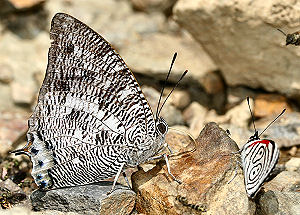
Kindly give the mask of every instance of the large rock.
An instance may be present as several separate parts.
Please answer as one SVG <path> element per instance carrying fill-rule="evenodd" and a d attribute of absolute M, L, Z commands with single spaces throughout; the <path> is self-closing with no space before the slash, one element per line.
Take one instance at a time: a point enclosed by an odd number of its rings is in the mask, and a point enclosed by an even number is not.
<path fill-rule="evenodd" d="M 31 197 L 32 205 L 34 210 L 56 210 L 66 212 L 75 212 L 81 214 L 119 214 L 117 215 L 130 214 L 134 208 L 135 200 L 135 193 L 127 187 L 124 187 L 120 185 L 116 185 L 116 190 L 111 194 L 107 196 L 107 192 L 111 190 L 111 183 L 102 182 L 89 185 L 80 186 L 61 189 L 52 190 L 45 192 L 37 190 L 32 193 Z"/>
<path fill-rule="evenodd" d="M 133 44 L 132 43 L 120 50 L 120 53 L 124 58 L 129 67 L 135 72 L 148 76 L 153 77 L 158 80 L 164 80 L 167 72 L 170 66 L 173 55 L 176 51 L 178 54 L 177 58 L 169 79 L 175 83 L 185 70 L 190 70 L 181 82 L 185 83 L 201 85 L 205 82 L 205 76 L 209 73 L 213 73 L 217 68 L 211 59 L 202 48 L 201 46 L 191 39 L 189 35 L 183 36 L 176 36 L 169 34 L 157 33 L 143 36 L 140 40 Z"/>
<path fill-rule="evenodd" d="M 233 86 L 244 85 L 253 88 L 262 88 L 268 91 L 276 91 L 284 94 L 288 96 L 300 96 L 300 74 L 298 71 L 300 66 L 299 57 L 299 49 L 295 47 L 285 47 L 285 36 L 275 29 L 276 27 L 283 28 L 285 32 L 292 33 L 299 29 L 299 24 L 300 14 L 298 9 L 298 5 L 289 1 L 282 2 L 276 1 L 261 1 L 243 0 L 239 1 L 233 0 L 224 1 L 214 0 L 210 1 L 196 0 L 179 0 L 173 10 L 177 22 L 189 32 L 202 45 L 212 58 L 220 69 L 228 85 Z"/>
<path fill-rule="evenodd" d="M 137 193 L 137 201 L 136 208 L 139 213 L 150 214 L 194 214 L 198 212 L 191 207 L 195 206 L 206 208 L 209 214 L 254 214 L 255 210 L 255 203 L 249 200 L 245 192 L 243 178 L 240 170 L 237 177 L 231 183 L 227 183 L 234 173 L 235 164 L 234 159 L 227 155 L 231 152 L 237 151 L 238 149 L 234 141 L 229 138 L 224 130 L 220 129 L 215 123 L 208 123 L 194 143 L 192 140 L 189 145 L 181 150 L 181 153 L 177 153 L 169 158 L 172 174 L 183 183 L 179 184 L 172 179 L 167 171 L 166 165 L 161 161 L 153 168 L 146 172 L 142 169 L 132 175 L 133 188 Z"/>

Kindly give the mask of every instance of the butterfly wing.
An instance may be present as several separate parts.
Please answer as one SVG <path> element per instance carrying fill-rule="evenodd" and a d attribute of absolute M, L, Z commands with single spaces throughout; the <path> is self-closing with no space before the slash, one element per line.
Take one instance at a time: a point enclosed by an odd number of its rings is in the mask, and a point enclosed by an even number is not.
<path fill-rule="evenodd" d="M 258 140 L 249 141 L 243 148 L 241 154 L 246 190 L 249 197 L 254 197 L 275 166 L 278 160 L 279 156 L 279 151 L 277 146 L 275 142 L 271 140 L 262 139 L 262 140 L 258 139 Z"/>
<path fill-rule="evenodd" d="M 138 84 L 133 75 L 121 58 L 106 40 L 80 21 L 66 14 L 59 13 L 54 16 L 51 24 L 50 37 L 52 41 L 48 56 L 48 64 L 46 74 L 38 98 L 38 103 L 29 121 L 28 142 L 28 153 L 31 157 L 33 164 L 32 174 L 37 184 L 43 188 L 72 186 L 96 182 L 115 175 L 122 163 L 128 164 L 130 151 L 137 151 L 139 144 L 149 137 L 153 137 L 155 132 L 155 124 L 152 112 Z"/>

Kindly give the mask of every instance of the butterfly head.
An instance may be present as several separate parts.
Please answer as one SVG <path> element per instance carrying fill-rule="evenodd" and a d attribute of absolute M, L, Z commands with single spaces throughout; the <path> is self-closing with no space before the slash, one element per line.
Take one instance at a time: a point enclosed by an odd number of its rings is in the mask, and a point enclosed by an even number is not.
<path fill-rule="evenodd" d="M 259 140 L 260 139 L 258 133 L 258 131 L 255 131 L 254 135 L 250 136 L 249 140 L 246 142 L 251 142 L 257 140 Z"/>
<path fill-rule="evenodd" d="M 161 117 L 159 117 L 156 121 L 156 131 L 157 137 L 162 137 L 164 139 L 165 136 L 168 131 L 168 125 L 166 121 Z"/>

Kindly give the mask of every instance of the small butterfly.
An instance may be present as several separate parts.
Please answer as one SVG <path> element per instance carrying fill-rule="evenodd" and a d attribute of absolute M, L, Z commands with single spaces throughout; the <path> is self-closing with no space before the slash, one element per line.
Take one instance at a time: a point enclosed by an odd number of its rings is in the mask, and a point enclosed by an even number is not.
<path fill-rule="evenodd" d="M 296 46 L 299 46 L 300 44 L 300 31 L 295 32 L 291 34 L 287 34 L 280 29 L 276 29 L 285 35 L 286 37 L 286 46 L 290 44 L 292 44 Z"/>
<path fill-rule="evenodd" d="M 247 142 L 242 148 L 239 152 L 241 153 L 242 166 L 244 175 L 244 179 L 246 191 L 249 197 L 253 198 L 260 189 L 262 185 L 266 180 L 274 168 L 278 161 L 279 155 L 279 151 L 277 146 L 275 142 L 271 140 L 267 139 L 260 139 L 261 134 L 273 123 L 284 113 L 286 109 L 285 109 L 262 131 L 259 135 L 254 123 L 254 119 L 249 103 L 249 97 L 247 97 L 248 104 L 252 118 L 255 132 L 253 136 L 251 136 Z"/>

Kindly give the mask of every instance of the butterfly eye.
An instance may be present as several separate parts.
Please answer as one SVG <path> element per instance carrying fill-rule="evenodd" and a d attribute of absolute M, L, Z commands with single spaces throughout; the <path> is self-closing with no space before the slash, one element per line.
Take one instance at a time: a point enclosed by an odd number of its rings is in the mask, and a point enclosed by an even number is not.
<path fill-rule="evenodd" d="M 165 124 L 161 123 L 160 122 L 157 126 L 157 128 L 161 134 L 165 134 L 165 133 L 167 129 Z"/>

